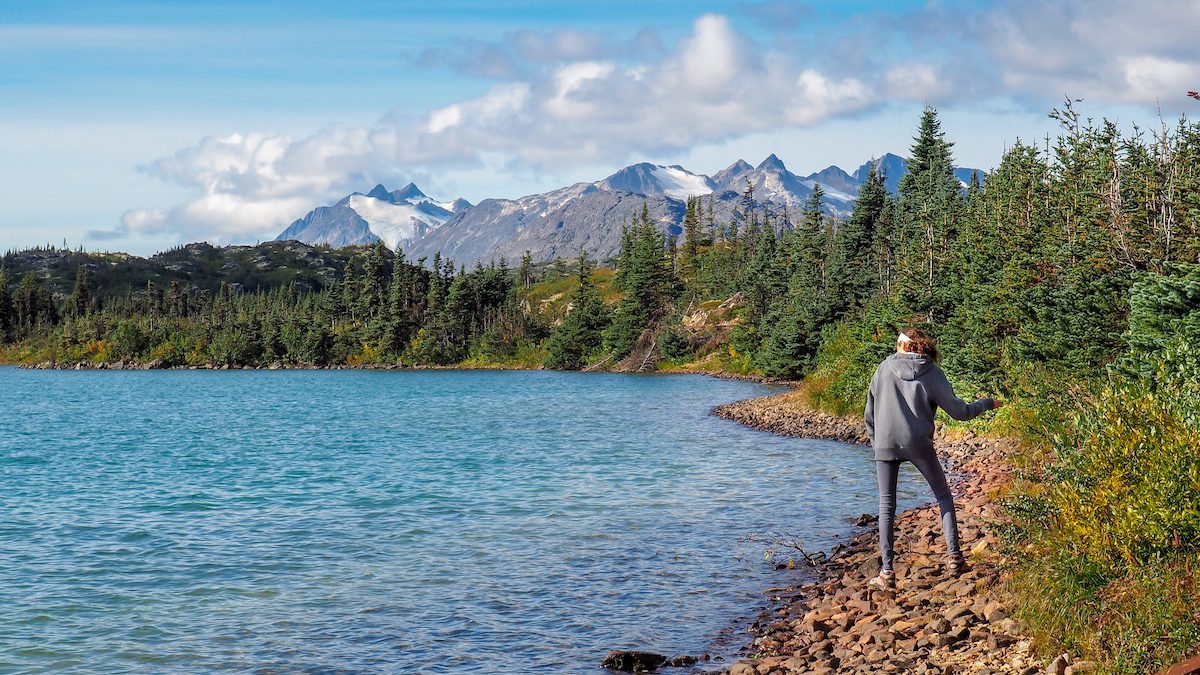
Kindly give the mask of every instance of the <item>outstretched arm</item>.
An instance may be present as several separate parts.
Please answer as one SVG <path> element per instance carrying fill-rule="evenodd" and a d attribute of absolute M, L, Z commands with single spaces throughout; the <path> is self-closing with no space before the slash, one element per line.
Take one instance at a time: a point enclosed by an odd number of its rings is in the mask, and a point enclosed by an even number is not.
<path fill-rule="evenodd" d="M 994 398 L 982 398 L 968 404 L 956 396 L 951 385 L 943 372 L 940 368 L 935 368 L 935 372 L 928 385 L 928 390 L 935 404 L 956 420 L 967 421 L 997 407 Z"/>
<path fill-rule="evenodd" d="M 872 378 L 868 391 L 866 407 L 864 413 L 864 419 L 869 439 L 873 442 L 874 436 L 874 408 L 875 406 L 874 395 L 878 370 Z"/>

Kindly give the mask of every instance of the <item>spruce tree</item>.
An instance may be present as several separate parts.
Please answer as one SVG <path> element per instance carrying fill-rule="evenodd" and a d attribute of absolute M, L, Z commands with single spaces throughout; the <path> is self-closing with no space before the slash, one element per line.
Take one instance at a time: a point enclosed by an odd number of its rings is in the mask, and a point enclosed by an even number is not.
<path fill-rule="evenodd" d="M 582 247 L 577 263 L 577 287 L 572 297 L 569 309 L 561 324 L 552 333 L 547 343 L 548 355 L 546 365 L 551 368 L 575 370 L 583 367 L 589 358 L 595 355 L 602 345 L 604 329 L 608 326 L 609 313 L 591 277 L 592 266 Z"/>
<path fill-rule="evenodd" d="M 871 162 L 866 180 L 859 190 L 850 218 L 836 231 L 832 255 L 828 264 L 828 296 L 831 316 L 836 317 L 863 306 L 877 289 L 879 264 L 875 259 L 874 246 L 883 214 L 889 200 L 885 184 L 885 178 Z"/>
<path fill-rule="evenodd" d="M 371 248 L 367 255 L 363 266 L 362 275 L 359 283 L 356 314 L 365 321 L 370 321 L 382 312 L 384 305 L 385 290 L 387 286 L 387 282 L 384 253 L 385 246 L 381 241 L 377 241 Z"/>
<path fill-rule="evenodd" d="M 91 303 L 91 294 L 87 270 L 82 264 L 76 269 L 76 276 L 73 291 L 68 301 L 68 310 L 70 315 L 74 317 L 84 316 L 89 311 Z"/>
<path fill-rule="evenodd" d="M 614 282 L 622 293 L 611 323 L 605 333 L 605 344 L 618 358 L 628 354 L 643 331 L 662 318 L 677 291 L 677 279 L 670 265 L 663 237 L 649 217 L 648 209 L 644 203 L 641 213 L 634 225 L 623 233 L 622 249 Z"/>
<path fill-rule="evenodd" d="M 776 377 L 796 377 L 802 374 L 809 364 L 819 342 L 820 330 L 829 319 L 825 269 L 828 231 L 822 209 L 823 192 L 818 183 L 806 201 L 803 220 L 789 237 L 789 250 L 784 257 L 790 264 L 786 287 L 773 292 L 771 297 L 776 300 L 763 322 L 763 340 L 761 352 L 756 355 L 755 362 L 766 374 Z"/>
<path fill-rule="evenodd" d="M 923 111 L 917 135 L 911 148 L 907 173 L 900 179 L 895 238 L 896 248 L 896 285 L 902 305 L 911 313 L 923 315 L 931 322 L 940 322 L 947 316 L 958 291 L 946 277 L 946 264 L 951 244 L 956 236 L 962 208 L 962 199 L 959 181 L 953 172 L 952 143 L 946 140 L 936 109 L 927 106 Z"/>
<path fill-rule="evenodd" d="M 13 315 L 12 295 L 10 294 L 9 287 L 10 283 L 7 271 L 4 267 L 0 267 L 0 342 L 7 341 L 10 329 L 15 322 Z"/>
<path fill-rule="evenodd" d="M 534 283 L 534 272 L 530 250 L 525 250 L 522 255 L 520 265 L 517 273 L 518 283 L 521 289 L 526 290 Z"/>

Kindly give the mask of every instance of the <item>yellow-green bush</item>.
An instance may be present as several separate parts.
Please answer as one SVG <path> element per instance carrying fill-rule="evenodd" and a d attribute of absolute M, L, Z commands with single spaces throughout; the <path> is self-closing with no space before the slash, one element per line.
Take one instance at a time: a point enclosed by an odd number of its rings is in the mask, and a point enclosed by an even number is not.
<path fill-rule="evenodd" d="M 1200 380 L 1191 374 L 1200 364 L 1195 347 L 1181 344 L 1158 364 L 1158 377 L 1151 381 L 1118 382 L 1103 391 L 1095 408 L 1077 414 L 1075 433 L 1059 437 L 1057 462 L 1050 470 L 1055 483 L 1047 496 L 1058 514 L 1062 534 L 1077 544 L 1081 552 L 1100 564 L 1116 565 L 1122 562 L 1142 562 L 1179 552 L 1200 551 L 1200 398 L 1197 389 Z"/>
<path fill-rule="evenodd" d="M 1200 571 L 1200 351 L 1186 340 L 1179 340 L 1147 358 L 1148 368 L 1130 370 L 1138 375 L 1114 377 L 1093 396 L 1077 400 L 1070 414 L 1049 423 L 1057 430 L 1050 443 L 1054 458 L 1044 471 L 1027 474 L 1032 481 L 1008 502 L 1008 512 L 1016 521 L 1012 537 L 1014 569 L 1011 587 L 1018 597 L 1018 614 L 1046 653 L 1065 650 L 1100 662 L 1104 673 L 1150 673 L 1187 655 L 1200 641 L 1200 591 L 1194 571 Z"/>

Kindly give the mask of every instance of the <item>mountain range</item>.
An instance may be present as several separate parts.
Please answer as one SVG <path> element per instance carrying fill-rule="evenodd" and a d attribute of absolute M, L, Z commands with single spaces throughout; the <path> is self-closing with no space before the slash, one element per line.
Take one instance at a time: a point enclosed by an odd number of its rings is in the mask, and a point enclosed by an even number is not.
<path fill-rule="evenodd" d="M 413 183 L 392 192 L 379 184 L 365 194 L 356 192 L 331 205 L 318 207 L 291 224 L 276 239 L 335 246 L 370 244 L 379 240 L 394 250 L 402 248 L 410 259 L 431 258 L 436 252 L 463 265 L 505 257 L 515 261 L 527 250 L 535 263 L 576 255 L 582 246 L 593 259 L 606 260 L 618 254 L 622 226 L 646 204 L 651 217 L 665 232 L 680 234 L 686 198 L 709 195 L 716 222 L 725 224 L 738 217 L 746 186 L 753 186 L 755 200 L 780 217 L 798 213 L 818 183 L 824 192 L 823 209 L 838 218 L 847 216 L 872 164 L 885 173 L 887 189 L 895 194 L 908 165 L 903 157 L 888 153 L 864 163 L 851 174 L 834 165 L 804 177 L 791 172 L 774 153 L 755 166 L 740 159 L 712 176 L 694 173 L 678 165 L 634 164 L 594 183 L 581 183 L 516 199 L 489 198 L 474 205 L 462 198 L 443 203 L 429 198 Z M 954 172 L 965 187 L 975 169 L 956 168 Z"/>

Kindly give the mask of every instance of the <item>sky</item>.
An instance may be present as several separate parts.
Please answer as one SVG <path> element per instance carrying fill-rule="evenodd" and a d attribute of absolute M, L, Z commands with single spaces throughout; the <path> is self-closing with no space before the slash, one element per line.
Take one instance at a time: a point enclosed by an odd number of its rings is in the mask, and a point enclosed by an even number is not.
<path fill-rule="evenodd" d="M 675 164 L 709 175 L 741 158 L 755 164 L 772 152 L 802 176 L 835 163 L 848 171 L 884 152 L 906 153 L 923 106 L 937 107 L 959 164 L 987 170 L 1018 139 L 1038 143 L 1058 131 L 1046 113 L 1070 95 L 1084 115 L 1152 128 L 1200 109 L 1185 91 L 1200 89 L 1200 0 L 1033 0 L 941 2 L 589 0 L 218 2 L 12 0 L 0 3 L 0 250 L 46 244 L 147 254 L 192 241 L 251 243 L 272 238 L 307 210 L 380 183 L 393 190 L 412 180 L 437 200 L 524 196 L 576 182 L 598 180 L 635 161 Z"/>

